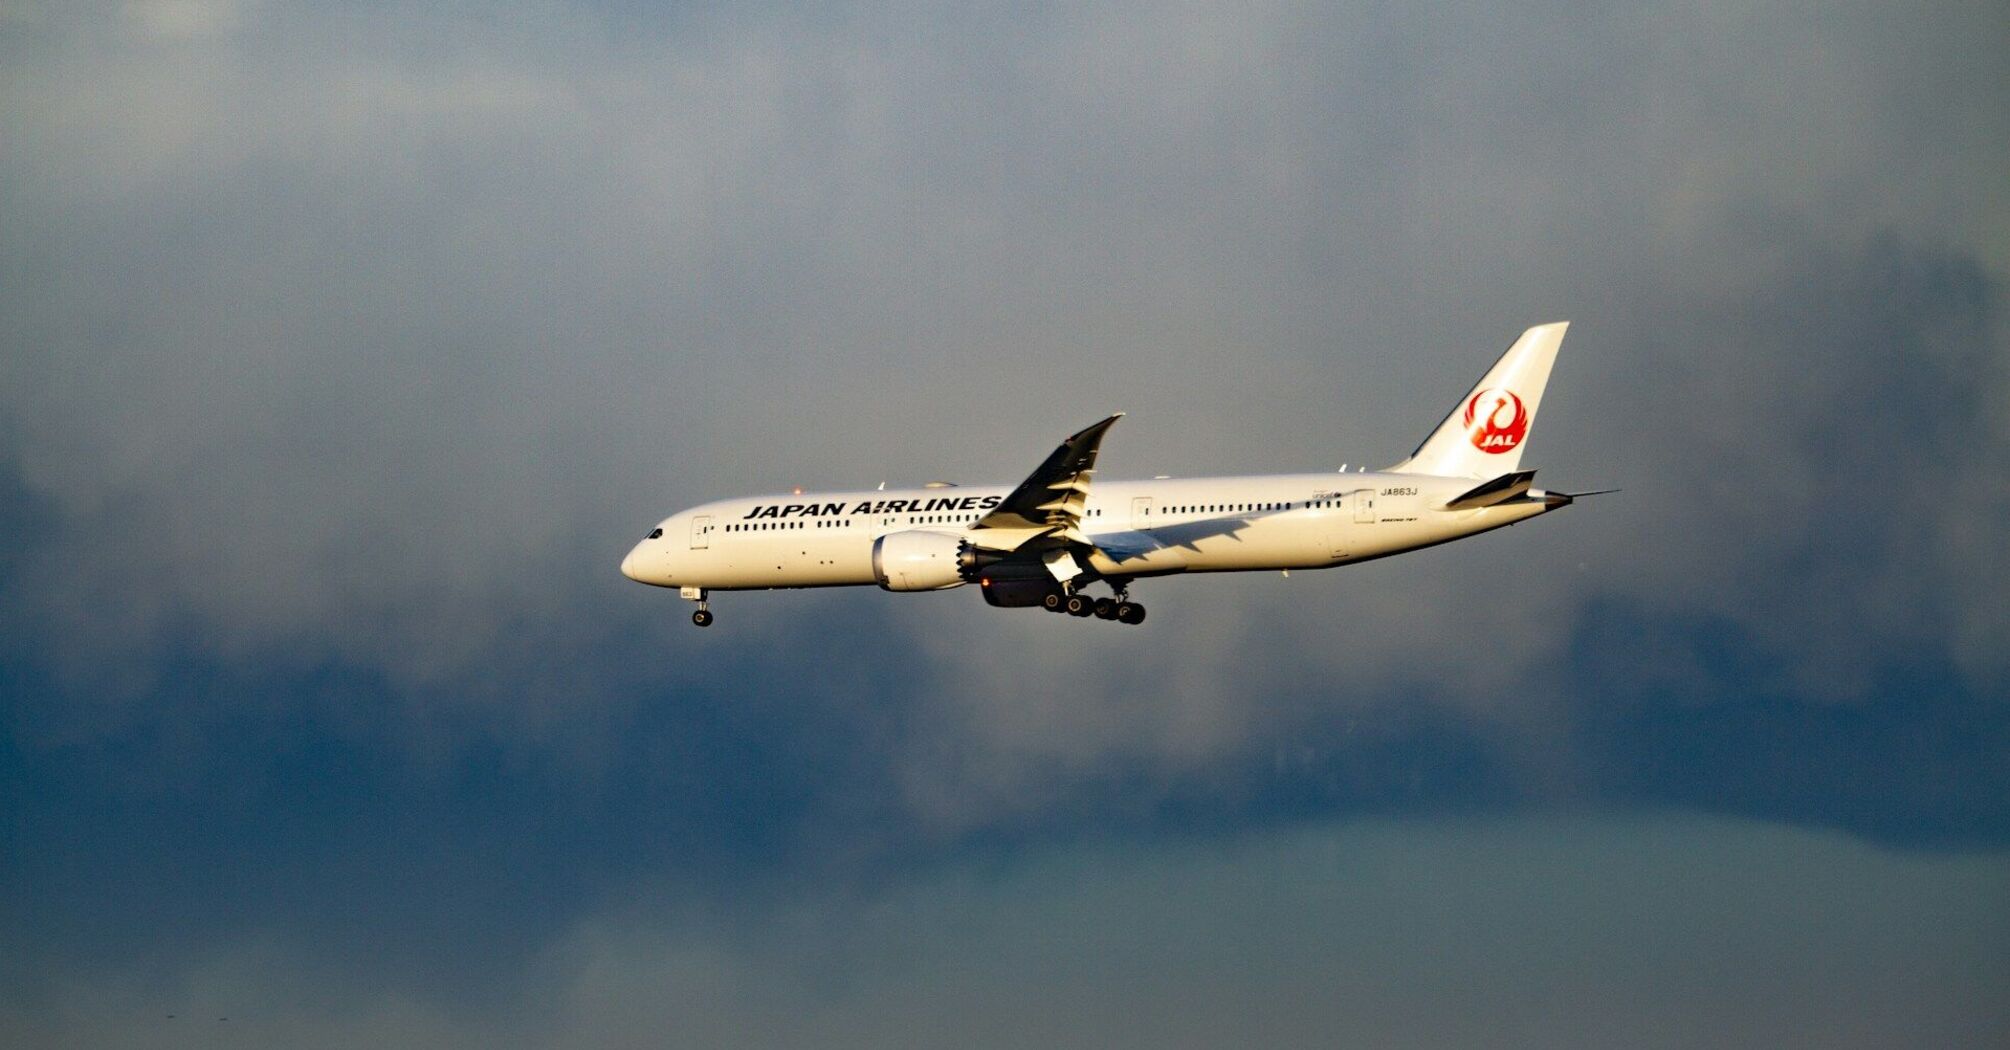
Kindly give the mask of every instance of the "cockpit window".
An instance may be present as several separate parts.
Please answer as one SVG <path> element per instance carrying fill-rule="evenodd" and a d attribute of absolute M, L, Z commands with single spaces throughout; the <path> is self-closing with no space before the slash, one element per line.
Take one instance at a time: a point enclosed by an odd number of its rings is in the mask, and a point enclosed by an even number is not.
<path fill-rule="evenodd" d="M 650 532 L 646 538 L 649 539 L 655 539 L 660 538 L 663 534 L 663 530 L 659 527 Z"/>

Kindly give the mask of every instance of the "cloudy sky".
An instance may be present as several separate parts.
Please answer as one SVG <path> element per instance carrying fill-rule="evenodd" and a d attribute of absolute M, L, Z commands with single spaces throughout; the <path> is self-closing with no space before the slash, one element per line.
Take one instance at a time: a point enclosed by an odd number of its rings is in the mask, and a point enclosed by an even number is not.
<path fill-rule="evenodd" d="M 2010 1033 L 2010 27 L 1999 3 L 898 6 L 859 10 L 740 4 L 0 0 L 0 1044 L 41 1046 L 402 1045 L 2004 1045 Z M 1068 431 L 1122 408 L 1100 464 L 1112 476 L 1318 470 L 1399 460 L 1521 328 L 1573 320 L 1527 460 L 1553 488 L 1625 491 L 1471 542 L 1328 574 L 1146 582 L 1147 626 L 1113 631 L 948 594 L 848 591 L 722 596 L 702 634 L 682 603 L 614 571 L 633 539 L 674 508 L 747 491 L 1019 479 Z"/>

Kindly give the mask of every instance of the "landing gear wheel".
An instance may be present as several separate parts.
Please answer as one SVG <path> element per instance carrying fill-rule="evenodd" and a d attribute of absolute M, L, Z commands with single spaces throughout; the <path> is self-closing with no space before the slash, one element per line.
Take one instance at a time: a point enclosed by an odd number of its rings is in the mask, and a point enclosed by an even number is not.
<path fill-rule="evenodd" d="M 704 609 L 700 609 L 693 612 L 691 617 L 693 624 L 699 627 L 708 627 L 714 622 L 714 615 L 708 610 Z"/>
<path fill-rule="evenodd" d="M 1134 625 L 1142 623 L 1146 615 L 1146 608 L 1141 605 L 1125 601 L 1117 603 L 1114 612 L 1115 618 L 1125 624 Z"/>
<path fill-rule="evenodd" d="M 1087 595 L 1075 594 L 1067 597 L 1065 604 L 1065 610 L 1071 615 L 1078 617 L 1092 616 L 1094 612 L 1094 603 Z"/>
<path fill-rule="evenodd" d="M 1045 610 L 1056 613 L 1065 611 L 1064 606 L 1067 596 L 1059 591 L 1051 591 L 1043 596 L 1041 604 Z"/>
<path fill-rule="evenodd" d="M 1100 619 L 1111 620 L 1116 617 L 1117 602 L 1111 598 L 1103 598 L 1096 600 L 1093 610 L 1095 616 Z"/>

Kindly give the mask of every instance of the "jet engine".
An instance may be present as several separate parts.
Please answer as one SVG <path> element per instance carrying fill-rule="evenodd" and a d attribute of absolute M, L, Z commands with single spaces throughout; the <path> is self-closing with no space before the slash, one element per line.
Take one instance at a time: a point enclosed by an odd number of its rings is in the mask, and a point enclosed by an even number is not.
<path fill-rule="evenodd" d="M 878 585 L 889 591 L 927 591 L 953 588 L 968 582 L 964 567 L 964 542 L 955 534 L 925 530 L 908 530 L 888 534 L 876 540 L 872 549 L 872 567 Z"/>

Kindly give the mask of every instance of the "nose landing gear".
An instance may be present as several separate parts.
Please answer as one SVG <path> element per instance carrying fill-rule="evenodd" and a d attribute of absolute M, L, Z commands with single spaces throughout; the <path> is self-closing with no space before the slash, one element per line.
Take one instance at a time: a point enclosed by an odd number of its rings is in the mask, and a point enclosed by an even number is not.
<path fill-rule="evenodd" d="M 710 626 L 714 621 L 714 615 L 709 609 L 706 589 L 698 587 L 685 587 L 680 589 L 680 597 L 697 602 L 698 607 L 691 617 L 692 623 L 700 628 Z"/>

